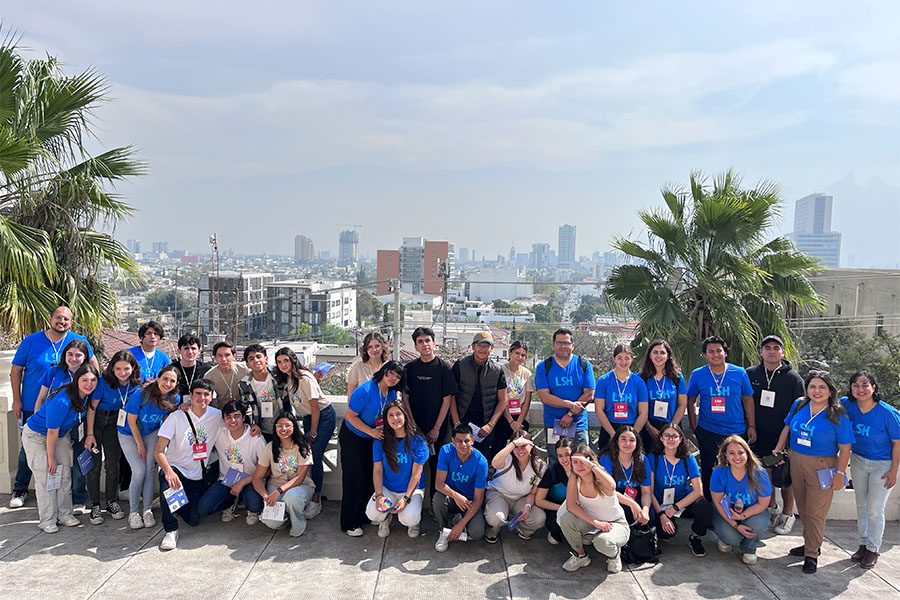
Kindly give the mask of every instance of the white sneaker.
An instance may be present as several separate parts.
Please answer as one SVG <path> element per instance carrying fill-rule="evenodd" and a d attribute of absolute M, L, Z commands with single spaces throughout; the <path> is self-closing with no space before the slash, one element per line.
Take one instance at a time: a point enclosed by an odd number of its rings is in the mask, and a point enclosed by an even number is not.
<path fill-rule="evenodd" d="M 259 522 L 259 513 L 256 513 L 248 511 L 245 520 L 246 524 L 250 526 L 255 525 Z"/>
<path fill-rule="evenodd" d="M 741 558 L 744 563 L 748 565 L 752 565 L 756 564 L 758 559 L 756 553 L 744 553 Z"/>
<path fill-rule="evenodd" d="M 28 496 L 28 492 L 20 492 L 13 495 L 8 504 L 9 508 L 18 508 L 23 507 Z"/>
<path fill-rule="evenodd" d="M 559 542 L 554 538 L 552 534 L 548 532 L 547 538 L 548 542 L 552 545 L 559 545 Z"/>
<path fill-rule="evenodd" d="M 377 534 L 379 538 L 387 538 L 390 534 L 390 529 L 391 523 L 393 519 L 393 515 L 387 515 L 387 518 L 379 523 L 378 530 Z"/>
<path fill-rule="evenodd" d="M 308 519 L 312 519 L 320 514 L 322 510 L 322 502 L 315 502 L 309 501 L 304 509 L 304 517 Z"/>
<path fill-rule="evenodd" d="M 85 504 L 86 505 L 78 505 L 73 507 L 73 514 L 80 515 L 86 515 L 90 513 L 90 506 Z"/>
<path fill-rule="evenodd" d="M 362 528 L 356 527 L 358 528 L 351 529 L 346 531 L 347 535 L 351 537 L 360 537 L 364 535 L 364 532 Z"/>
<path fill-rule="evenodd" d="M 621 551 L 615 557 L 607 559 L 607 571 L 610 573 L 617 573 L 622 570 Z"/>
<path fill-rule="evenodd" d="M 591 558 L 586 554 L 580 557 L 573 553 L 572 552 L 568 560 L 563 564 L 562 568 L 568 572 L 573 572 L 583 567 L 589 566 L 591 563 Z"/>
<path fill-rule="evenodd" d="M 718 550 L 723 553 L 726 553 L 731 552 L 732 549 L 730 545 L 726 544 L 721 541 L 718 541 Z"/>
<path fill-rule="evenodd" d="M 44 533 L 51 534 L 56 533 L 60 530 L 56 524 L 52 524 L 40 528 Z"/>
<path fill-rule="evenodd" d="M 439 552 L 443 552 L 447 551 L 449 542 L 447 535 L 442 531 L 439 536 L 435 544 L 435 550 Z"/>
<path fill-rule="evenodd" d="M 781 535 L 786 535 L 790 534 L 794 525 L 796 521 L 796 517 L 792 515 L 783 515 L 779 519 L 778 523 L 773 529 L 774 533 Z"/>
<path fill-rule="evenodd" d="M 234 514 L 236 506 L 233 504 L 222 511 L 221 516 L 221 522 L 230 522 L 234 520 L 235 516 Z"/>
<path fill-rule="evenodd" d="M 172 550 L 177 547 L 178 531 L 174 531 L 166 532 L 159 546 L 160 550 Z"/>
<path fill-rule="evenodd" d="M 66 527 L 75 527 L 81 524 L 79 520 L 75 517 L 70 515 L 68 517 L 58 520 L 58 524 L 62 525 Z"/>
<path fill-rule="evenodd" d="M 143 520 L 140 514 L 136 512 L 131 512 L 128 516 L 128 524 L 129 528 L 134 530 L 143 528 L 144 526 Z"/>
<path fill-rule="evenodd" d="M 408 527 L 408 537 L 413 538 L 418 538 L 420 535 L 420 528 L 417 524 L 412 526 Z"/>
<path fill-rule="evenodd" d="M 143 523 L 145 528 L 151 528 L 156 526 L 156 522 L 152 510 L 148 509 L 149 510 L 145 510 L 142 516 Z"/>

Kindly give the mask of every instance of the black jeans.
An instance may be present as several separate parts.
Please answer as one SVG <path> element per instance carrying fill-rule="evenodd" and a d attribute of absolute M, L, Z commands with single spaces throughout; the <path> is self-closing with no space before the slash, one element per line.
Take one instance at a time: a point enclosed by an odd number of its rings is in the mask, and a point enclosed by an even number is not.
<path fill-rule="evenodd" d="M 94 421 L 93 434 L 101 453 L 94 454 L 94 463 L 86 478 L 89 498 L 92 504 L 100 504 L 100 484 L 101 468 L 105 462 L 106 467 L 105 486 L 105 494 L 107 503 L 117 501 L 119 486 L 119 469 L 121 454 L 121 449 L 119 444 L 117 426 L 118 410 L 97 410 Z"/>
<path fill-rule="evenodd" d="M 691 531 L 699 537 L 703 537 L 712 526 L 712 521 L 713 509 L 710 503 L 706 499 L 701 497 L 684 509 L 683 518 L 692 518 Z M 661 522 L 661 513 L 655 519 L 658 534 L 661 539 L 671 539 L 678 531 L 678 518 L 671 519 L 676 530 L 673 534 L 669 534 L 664 531 Z"/>
<path fill-rule="evenodd" d="M 365 511 L 367 505 L 374 492 L 373 475 L 373 439 L 368 437 L 363 438 L 352 431 L 343 422 L 339 434 L 340 455 L 343 491 L 342 495 L 340 517 L 340 527 L 344 531 L 360 528 L 370 523 Z"/>
<path fill-rule="evenodd" d="M 175 514 L 179 515 L 190 526 L 197 526 L 201 519 L 199 511 L 199 501 L 210 486 L 203 478 L 199 480 L 192 480 L 185 477 L 178 469 L 173 467 L 174 471 L 180 480 L 189 502 L 180 508 L 173 515 L 162 493 L 170 487 L 166 480 L 164 472 L 161 468 L 159 472 L 160 488 L 160 503 L 162 514 L 162 523 L 166 532 L 177 531 L 179 527 Z"/>
<path fill-rule="evenodd" d="M 719 434 L 708 431 L 698 426 L 694 432 L 697 438 L 700 457 L 701 479 L 703 487 L 704 496 L 706 500 L 711 501 L 711 497 L 709 488 L 712 472 L 717 462 L 718 449 L 722 442 L 730 434 Z"/>
<path fill-rule="evenodd" d="M 561 543 L 566 541 L 557 522 L 557 511 L 544 509 L 546 517 L 545 526 L 549 533 L 553 538 L 555 540 Z"/>

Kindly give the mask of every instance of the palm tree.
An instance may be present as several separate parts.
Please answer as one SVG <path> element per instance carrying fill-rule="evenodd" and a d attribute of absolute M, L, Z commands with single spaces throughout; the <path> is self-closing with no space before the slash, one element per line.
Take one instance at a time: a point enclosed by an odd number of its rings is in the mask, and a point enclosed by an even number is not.
<path fill-rule="evenodd" d="M 634 345 L 640 348 L 656 337 L 668 338 L 685 369 L 701 365 L 700 340 L 717 334 L 729 342 L 733 362 L 746 364 L 757 359 L 757 344 L 763 335 L 776 334 L 783 338 L 789 358 L 797 356 L 795 339 L 786 318 L 823 309 L 822 303 L 806 276 L 819 268 L 816 259 L 797 251 L 792 242 L 782 236 L 766 241 L 768 232 L 779 216 L 780 195 L 776 184 L 764 181 L 752 190 L 740 189 L 741 179 L 730 170 L 716 178 L 712 185 L 700 172 L 691 173 L 689 190 L 674 186 L 661 190 L 665 207 L 638 213 L 648 231 L 647 244 L 618 237 L 612 245 L 640 263 L 615 267 L 607 283 L 606 294 L 612 304 L 630 309 L 641 321 Z"/>
<path fill-rule="evenodd" d="M 92 333 L 115 320 L 117 300 L 108 283 L 111 279 L 135 280 L 141 277 L 127 250 L 110 235 L 96 229 L 109 229 L 134 212 L 129 205 L 103 187 L 145 172 L 145 165 L 135 159 L 132 147 L 117 148 L 92 156 L 84 145 L 91 136 L 90 118 L 94 109 L 105 99 L 109 86 L 93 68 L 73 76 L 66 76 L 56 58 L 25 60 L 18 51 L 18 37 L 8 34 L 0 42 L 0 327 L 20 337 L 44 327 L 46 315 L 62 302 L 73 308 L 81 330 Z"/>

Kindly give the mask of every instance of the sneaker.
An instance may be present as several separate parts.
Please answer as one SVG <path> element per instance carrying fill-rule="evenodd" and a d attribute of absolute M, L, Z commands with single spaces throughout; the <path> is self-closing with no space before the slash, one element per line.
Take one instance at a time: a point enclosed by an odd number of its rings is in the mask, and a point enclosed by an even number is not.
<path fill-rule="evenodd" d="M 583 567 L 589 566 L 591 563 L 591 558 L 586 554 L 582 556 L 578 556 L 573 551 L 562 567 L 566 572 L 573 572 Z"/>
<path fill-rule="evenodd" d="M 803 566 L 802 571 L 807 574 L 814 574 L 817 570 L 817 558 L 813 557 L 805 557 Z"/>
<path fill-rule="evenodd" d="M 860 566 L 864 569 L 871 569 L 876 566 L 879 555 L 879 553 L 866 550 L 866 556 L 865 556 L 860 563 Z"/>
<path fill-rule="evenodd" d="M 494 544 L 498 542 L 499 538 L 499 527 L 490 527 L 486 530 L 485 537 L 485 541 L 490 544 Z"/>
<path fill-rule="evenodd" d="M 119 520 L 125 518 L 125 514 L 118 502 L 114 501 L 107 504 L 107 511 L 113 520 Z"/>
<path fill-rule="evenodd" d="M 607 559 L 607 571 L 610 573 L 617 573 L 622 570 L 621 551 L 615 557 Z"/>
<path fill-rule="evenodd" d="M 28 496 L 28 492 L 26 491 L 24 492 L 14 492 L 14 493 L 8 504 L 9 508 L 19 508 L 24 506 Z"/>
<path fill-rule="evenodd" d="M 418 538 L 420 535 L 420 528 L 417 524 L 412 526 L 408 527 L 408 537 L 411 538 Z"/>
<path fill-rule="evenodd" d="M 71 515 L 63 519 L 58 519 L 58 524 L 62 525 L 66 527 L 75 527 L 81 524 L 79 520 Z"/>
<path fill-rule="evenodd" d="M 233 503 L 232 505 L 224 509 L 221 514 L 221 521 L 226 523 L 234 520 L 235 516 L 235 511 L 236 507 Z"/>
<path fill-rule="evenodd" d="M 691 548 L 693 555 L 698 557 L 702 557 L 706 555 L 706 551 L 701 539 L 694 535 L 689 536 L 689 544 Z"/>
<path fill-rule="evenodd" d="M 390 529 L 391 523 L 393 519 L 393 515 L 388 514 L 386 519 L 385 519 L 379 523 L 378 528 L 377 534 L 379 538 L 387 538 L 390 534 Z"/>
<path fill-rule="evenodd" d="M 861 562 L 865 558 L 868 551 L 865 545 L 861 544 L 855 553 L 850 556 L 850 560 L 854 562 Z"/>
<path fill-rule="evenodd" d="M 322 509 L 322 502 L 315 502 L 309 501 L 304 509 L 304 517 L 307 519 L 311 519 L 317 516 L 321 513 Z"/>
<path fill-rule="evenodd" d="M 745 553 L 740 557 L 744 563 L 748 565 L 753 565 L 757 563 L 758 559 L 756 553 Z"/>
<path fill-rule="evenodd" d="M 99 504 L 95 504 L 91 506 L 89 520 L 91 524 L 96 525 L 103 524 L 104 520 L 101 509 Z"/>
<path fill-rule="evenodd" d="M 791 556 L 801 557 L 805 556 L 805 546 L 801 545 L 790 549 L 788 554 Z"/>
<path fill-rule="evenodd" d="M 145 528 L 150 528 L 155 527 L 156 523 L 152 510 L 148 509 L 149 510 L 145 510 L 142 516 L 143 523 Z"/>
<path fill-rule="evenodd" d="M 781 515 L 773 530 L 773 532 L 779 535 L 786 535 L 790 534 L 797 518 L 793 515 Z"/>
<path fill-rule="evenodd" d="M 51 534 L 56 533 L 60 530 L 56 524 L 52 524 L 40 528 L 44 533 Z"/>
<path fill-rule="evenodd" d="M 120 490 L 117 495 L 117 499 L 125 501 L 129 500 L 129 490 L 125 489 L 127 490 Z"/>
<path fill-rule="evenodd" d="M 359 527 L 348 530 L 346 530 L 347 535 L 351 537 L 360 537 L 365 534 L 364 533 L 363 529 Z"/>
<path fill-rule="evenodd" d="M 246 524 L 250 526 L 255 525 L 259 522 L 259 513 L 256 513 L 248 511 L 245 520 Z"/>
<path fill-rule="evenodd" d="M 723 541 L 718 541 L 717 546 L 718 546 L 718 550 L 722 553 L 727 553 L 731 551 L 732 549 L 730 545 L 722 542 Z"/>
<path fill-rule="evenodd" d="M 439 536 L 435 544 L 435 550 L 439 552 L 443 552 L 447 551 L 448 547 L 448 543 L 449 543 L 447 535 L 442 531 Z"/>
<path fill-rule="evenodd" d="M 166 532 L 164 536 L 159 545 L 160 550 L 174 550 L 177 546 L 178 534 L 178 530 Z"/>
<path fill-rule="evenodd" d="M 136 512 L 131 512 L 128 516 L 128 524 L 129 528 L 135 530 L 143 528 L 144 526 L 143 520 L 140 514 Z"/>
<path fill-rule="evenodd" d="M 73 507 L 73 514 L 80 515 L 88 515 L 90 512 L 90 506 L 86 504 L 81 504 Z"/>
<path fill-rule="evenodd" d="M 559 545 L 559 541 L 556 540 L 551 533 L 548 532 L 547 538 L 548 542 L 552 545 Z"/>
<path fill-rule="evenodd" d="M 533 533 L 531 534 L 524 533 L 522 530 L 517 528 L 517 533 L 519 538 L 523 540 L 531 540 L 533 537 Z"/>

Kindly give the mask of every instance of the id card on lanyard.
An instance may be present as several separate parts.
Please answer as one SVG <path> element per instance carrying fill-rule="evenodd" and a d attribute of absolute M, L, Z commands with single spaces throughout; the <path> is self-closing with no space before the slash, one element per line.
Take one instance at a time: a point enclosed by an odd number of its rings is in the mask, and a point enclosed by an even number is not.
<path fill-rule="evenodd" d="M 189 411 L 184 412 L 192 431 L 194 442 L 192 445 L 193 460 L 200 461 L 203 474 L 205 479 L 206 473 L 206 466 L 205 461 L 208 457 L 207 443 L 199 441 L 197 431 L 193 423 L 193 419 L 190 415 L 190 409 Z"/>
<path fill-rule="evenodd" d="M 808 419 L 805 424 L 801 425 L 800 429 L 798 432 L 798 436 L 795 441 L 799 445 L 809 448 L 812 444 L 812 432 L 809 428 L 810 423 L 820 414 L 826 409 L 822 408 Z"/>
<path fill-rule="evenodd" d="M 726 413 L 726 398 L 722 393 L 722 385 L 727 375 L 728 365 L 726 364 L 725 370 L 722 374 L 721 378 L 717 380 L 715 375 L 709 366 L 707 367 L 713 380 L 717 392 L 711 396 L 711 412 L 714 414 L 722 414 Z"/>
<path fill-rule="evenodd" d="M 125 410 L 125 406 L 127 402 L 128 398 L 130 394 L 130 384 L 126 387 L 124 396 L 118 388 L 121 405 L 118 411 L 117 422 L 117 427 L 125 427 L 127 422 L 127 413 Z"/>
<path fill-rule="evenodd" d="M 628 404 L 625 402 L 613 402 L 614 419 L 619 420 L 627 420 L 629 415 Z"/>

